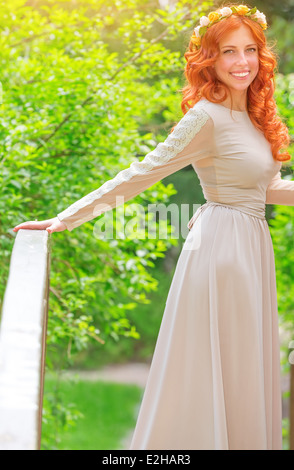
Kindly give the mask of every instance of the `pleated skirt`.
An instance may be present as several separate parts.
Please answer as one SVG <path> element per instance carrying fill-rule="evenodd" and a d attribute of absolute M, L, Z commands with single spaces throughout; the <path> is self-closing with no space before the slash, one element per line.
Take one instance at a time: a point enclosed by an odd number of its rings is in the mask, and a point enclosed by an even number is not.
<path fill-rule="evenodd" d="M 282 430 L 280 376 L 280 353 L 274 251 L 267 221 L 226 206 L 211 205 L 199 216 L 189 232 L 178 260 L 168 295 L 148 377 L 130 449 L 171 450 L 277 450 L 282 449 Z"/>

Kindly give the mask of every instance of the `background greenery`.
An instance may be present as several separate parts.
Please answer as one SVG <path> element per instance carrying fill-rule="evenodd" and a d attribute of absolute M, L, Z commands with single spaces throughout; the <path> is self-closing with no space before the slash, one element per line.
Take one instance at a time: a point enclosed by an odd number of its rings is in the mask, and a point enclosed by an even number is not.
<path fill-rule="evenodd" d="M 139 387 L 132 385 L 98 382 L 83 381 L 73 378 L 71 380 L 61 381 L 53 377 L 47 377 L 45 391 L 45 411 L 43 421 L 42 444 L 42 450 L 110 450 L 121 449 L 128 444 L 135 425 L 137 408 L 138 404 L 142 397 L 142 391 Z"/>
<path fill-rule="evenodd" d="M 156 0 L 63 0 L 7 0 L 0 0 L 0 57 L 2 68 L 3 102 L 0 115 L 0 192 L 0 310 L 8 273 L 9 260 L 15 235 L 11 228 L 22 221 L 53 217 L 75 201 L 110 179 L 136 159 L 140 159 L 166 137 L 171 128 L 181 117 L 180 90 L 184 83 L 184 53 L 192 30 L 201 15 L 224 2 L 178 1 L 165 8 Z M 72 231 L 55 234 L 51 237 L 52 260 L 50 286 L 47 367 L 63 369 L 69 367 L 96 368 L 113 361 L 149 360 L 152 355 L 169 287 L 184 239 L 153 240 L 130 238 L 125 240 L 122 235 L 122 214 L 119 208 L 113 211 L 117 236 L 110 240 L 94 237 L 94 227 L 96 219 Z M 293 44 L 294 1 L 256 1 L 253 5 L 266 14 L 270 28 L 265 32 L 270 40 L 275 40 L 279 59 L 276 96 L 279 109 L 293 136 L 294 67 Z M 278 296 L 281 323 L 291 336 L 293 321 L 292 263 L 293 245 L 292 207 L 267 206 L 267 217 L 270 222 L 276 257 Z M 197 176 L 190 166 L 156 184 L 125 205 L 166 203 L 189 204 L 191 217 L 194 204 L 202 204 L 204 200 Z M 49 424 L 54 417 L 57 424 L 46 431 L 46 446 L 56 445 L 56 429 L 61 429 L 66 422 L 73 423 L 78 415 L 72 407 L 64 407 L 61 414 L 47 392 L 45 414 Z M 292 178 L 292 164 L 283 169 L 283 176 Z M 288 367 L 285 343 L 284 366 Z M 153 225 L 160 225 L 155 217 Z"/>

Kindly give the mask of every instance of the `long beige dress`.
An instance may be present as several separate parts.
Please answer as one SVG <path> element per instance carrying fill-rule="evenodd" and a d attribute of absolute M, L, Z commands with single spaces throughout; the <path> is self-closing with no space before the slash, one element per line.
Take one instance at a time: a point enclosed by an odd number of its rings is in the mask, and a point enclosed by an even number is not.
<path fill-rule="evenodd" d="M 191 449 L 202 450 L 262 450 L 281 449 L 281 405 L 279 343 L 275 267 L 272 242 L 265 214 L 265 204 L 294 205 L 294 181 L 281 180 L 281 163 L 274 160 L 268 143 L 261 131 L 255 128 L 246 112 L 238 112 L 203 99 L 185 114 L 172 133 L 140 162 L 133 162 L 129 167 L 58 215 L 70 231 L 106 211 L 130 199 L 163 178 L 191 163 L 198 175 L 207 202 L 198 209 L 189 223 L 190 230 L 179 258 L 168 296 L 148 379 L 130 449 L 175 450 Z"/>

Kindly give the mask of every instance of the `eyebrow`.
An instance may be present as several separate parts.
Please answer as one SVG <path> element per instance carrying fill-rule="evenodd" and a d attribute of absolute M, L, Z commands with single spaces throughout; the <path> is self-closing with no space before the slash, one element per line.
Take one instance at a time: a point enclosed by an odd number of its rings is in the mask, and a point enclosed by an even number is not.
<path fill-rule="evenodd" d="M 227 46 L 223 46 L 221 49 L 228 47 L 236 48 L 236 46 L 232 45 L 225 45 Z M 255 46 L 258 44 L 254 43 L 251 43 L 253 44 L 249 44 L 244 47 L 248 47 L 253 45 Z"/>

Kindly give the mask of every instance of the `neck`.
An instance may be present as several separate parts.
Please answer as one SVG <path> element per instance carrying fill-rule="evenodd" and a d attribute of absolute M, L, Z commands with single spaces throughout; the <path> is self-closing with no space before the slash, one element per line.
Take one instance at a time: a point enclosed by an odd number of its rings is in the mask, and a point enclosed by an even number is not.
<path fill-rule="evenodd" d="M 237 95 L 232 93 L 232 101 L 229 95 L 226 101 L 225 99 L 222 103 L 224 106 L 232 108 L 233 110 L 240 111 L 247 111 L 247 92 L 246 90 L 243 94 L 238 93 Z"/>

